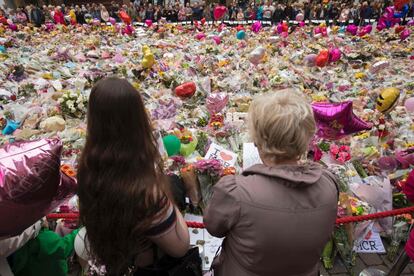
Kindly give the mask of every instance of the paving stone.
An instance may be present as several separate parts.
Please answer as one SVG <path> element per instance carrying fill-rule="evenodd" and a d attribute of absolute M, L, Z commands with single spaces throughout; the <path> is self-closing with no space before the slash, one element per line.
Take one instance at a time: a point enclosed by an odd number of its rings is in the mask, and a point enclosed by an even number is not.
<path fill-rule="evenodd" d="M 379 256 L 382 258 L 383 262 L 383 264 L 387 266 L 389 268 L 391 268 L 393 264 L 393 262 L 391 262 L 388 258 L 386 254 L 382 255 Z"/>
<path fill-rule="evenodd" d="M 414 270 L 413 272 L 410 265 L 406 265 L 408 266 L 403 270 L 402 274 L 406 274 L 413 275 Z"/>
<path fill-rule="evenodd" d="M 369 267 L 383 264 L 383 261 L 381 257 L 377 254 L 359 254 L 364 263 Z"/>
<path fill-rule="evenodd" d="M 413 264 L 412 260 L 408 266 L 413 273 L 414 273 L 414 262 Z"/>
<path fill-rule="evenodd" d="M 323 266 L 321 263 L 320 271 L 320 275 L 325 276 L 329 276 L 329 274 Z"/>
<path fill-rule="evenodd" d="M 355 274 L 355 275 L 359 275 L 360 272 L 366 268 L 367 268 L 367 267 L 364 262 L 363 262 L 359 256 L 357 256 L 355 265 L 353 270 Z"/>
<path fill-rule="evenodd" d="M 347 270 L 341 259 L 337 257 L 335 261 L 334 268 L 328 271 L 329 275 L 335 275 L 341 273 L 347 273 Z"/>
<path fill-rule="evenodd" d="M 372 267 L 372 268 L 378 269 L 386 273 L 390 272 L 389 271 L 389 269 L 384 265 L 381 265 Z"/>

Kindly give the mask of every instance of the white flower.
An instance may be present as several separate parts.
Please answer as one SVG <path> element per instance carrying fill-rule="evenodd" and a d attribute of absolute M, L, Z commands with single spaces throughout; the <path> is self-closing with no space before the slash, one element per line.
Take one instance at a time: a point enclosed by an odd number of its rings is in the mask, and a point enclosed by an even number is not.
<path fill-rule="evenodd" d="M 70 100 L 66 101 L 66 105 L 69 109 L 70 108 L 74 107 L 74 101 Z"/>
<path fill-rule="evenodd" d="M 81 102 L 82 103 L 78 103 L 77 107 L 79 108 L 77 109 L 84 109 L 84 107 L 85 107 L 83 103 Z"/>
<path fill-rule="evenodd" d="M 64 99 L 68 99 L 69 95 L 66 93 L 64 93 L 63 96 Z"/>
<path fill-rule="evenodd" d="M 73 107 L 71 108 L 70 109 L 71 113 L 75 113 L 76 111 L 77 110 Z"/>
<path fill-rule="evenodd" d="M 74 92 L 70 92 L 70 95 L 71 99 L 76 99 L 77 98 L 77 94 Z"/>
<path fill-rule="evenodd" d="M 62 104 L 64 101 L 64 99 L 63 98 L 59 98 L 58 101 L 58 103 Z"/>

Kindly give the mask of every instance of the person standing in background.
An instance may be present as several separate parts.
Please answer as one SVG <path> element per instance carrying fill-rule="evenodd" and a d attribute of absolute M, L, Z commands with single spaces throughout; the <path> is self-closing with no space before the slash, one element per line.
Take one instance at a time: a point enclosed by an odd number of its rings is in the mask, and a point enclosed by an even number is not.
<path fill-rule="evenodd" d="M 45 18 L 43 13 L 41 9 L 37 6 L 35 6 L 31 11 L 31 15 L 32 21 L 36 28 L 37 27 L 41 27 L 41 25 L 45 23 Z"/>
<path fill-rule="evenodd" d="M 150 3 L 147 8 L 145 12 L 145 20 L 150 20 L 154 21 L 155 19 L 154 15 L 155 11 L 152 4 Z"/>
<path fill-rule="evenodd" d="M 274 8 L 272 4 L 271 6 L 270 4 L 267 0 L 263 6 L 263 20 L 269 22 L 271 22 L 272 16 L 274 12 Z"/>
<path fill-rule="evenodd" d="M 364 2 L 361 7 L 360 13 L 361 23 L 363 25 L 369 24 L 364 20 L 370 20 L 372 18 L 373 12 L 372 6 L 371 6 L 369 2 Z"/>
<path fill-rule="evenodd" d="M 312 6 L 310 3 L 306 3 L 304 9 L 304 20 L 309 20 L 311 16 Z"/>
<path fill-rule="evenodd" d="M 128 4 L 127 3 L 127 8 L 126 10 L 128 14 L 131 18 L 132 22 L 135 22 L 137 19 L 137 12 L 132 2 Z"/>
<path fill-rule="evenodd" d="M 184 6 L 185 5 L 181 5 L 178 12 L 178 21 L 181 22 L 186 21 L 187 14 L 186 9 Z"/>
<path fill-rule="evenodd" d="M 258 20 L 262 20 L 263 18 L 263 5 L 264 4 L 260 3 L 257 8 L 256 11 L 256 19 Z"/>
<path fill-rule="evenodd" d="M 203 17 L 203 7 L 197 2 L 195 2 L 193 7 L 192 10 L 193 16 L 193 20 L 198 20 L 198 21 L 202 19 Z"/>
<path fill-rule="evenodd" d="M 27 15 L 23 12 L 22 8 L 18 8 L 16 11 L 16 23 L 25 24 L 26 24 L 28 20 Z"/>
<path fill-rule="evenodd" d="M 280 22 L 285 18 L 283 18 L 284 16 L 284 10 L 282 4 L 278 4 L 273 14 L 273 24 L 276 24 Z"/>
<path fill-rule="evenodd" d="M 185 10 L 186 16 L 186 20 L 188 21 L 192 21 L 193 17 L 193 11 L 191 7 L 189 2 L 188 2 L 184 5 L 186 5 Z"/>
<path fill-rule="evenodd" d="M 62 8 L 59 6 L 58 5 L 55 9 L 54 13 L 53 18 L 56 24 L 66 25 L 63 12 L 62 13 Z"/>
<path fill-rule="evenodd" d="M 341 13 L 338 21 L 339 21 L 340 26 L 344 26 L 347 25 L 348 21 L 349 21 L 350 11 L 349 7 L 345 4 L 342 4 L 341 7 Z"/>
<path fill-rule="evenodd" d="M 243 21 L 244 19 L 244 14 L 242 9 L 240 8 L 239 7 L 236 18 L 238 22 L 239 21 Z"/>

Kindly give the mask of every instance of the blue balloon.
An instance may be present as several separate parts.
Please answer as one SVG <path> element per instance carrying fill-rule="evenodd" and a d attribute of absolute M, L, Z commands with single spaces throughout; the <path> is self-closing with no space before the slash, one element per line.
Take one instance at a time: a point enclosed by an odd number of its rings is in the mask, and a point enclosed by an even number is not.
<path fill-rule="evenodd" d="M 0 53 L 6 53 L 6 48 L 2 45 L 0 45 Z"/>
<path fill-rule="evenodd" d="M 241 40 L 245 38 L 246 36 L 246 35 L 245 31 L 241 30 L 238 32 L 237 33 L 237 39 Z"/>
<path fill-rule="evenodd" d="M 3 135 L 8 135 L 12 134 L 15 130 L 19 128 L 20 124 L 21 123 L 11 120 L 7 120 L 7 123 L 5 127 L 2 132 Z"/>

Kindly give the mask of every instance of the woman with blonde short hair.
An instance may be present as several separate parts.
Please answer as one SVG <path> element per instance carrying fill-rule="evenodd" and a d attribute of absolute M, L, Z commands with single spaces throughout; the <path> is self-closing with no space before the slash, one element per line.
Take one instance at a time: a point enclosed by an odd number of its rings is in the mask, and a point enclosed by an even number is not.
<path fill-rule="evenodd" d="M 272 276 L 276 275 L 291 276 L 318 276 L 320 255 L 333 230 L 336 218 L 338 194 L 335 177 L 318 164 L 311 162 L 301 162 L 301 157 L 306 155 L 311 140 L 315 132 L 315 123 L 311 106 L 306 100 L 304 95 L 291 89 L 274 92 L 260 96 L 252 102 L 249 112 L 249 130 L 263 163 L 249 168 L 238 176 L 225 176 L 214 186 L 211 200 L 205 211 L 204 222 L 209 233 L 217 237 L 225 237 L 220 255 L 213 260 L 214 276 Z"/>

